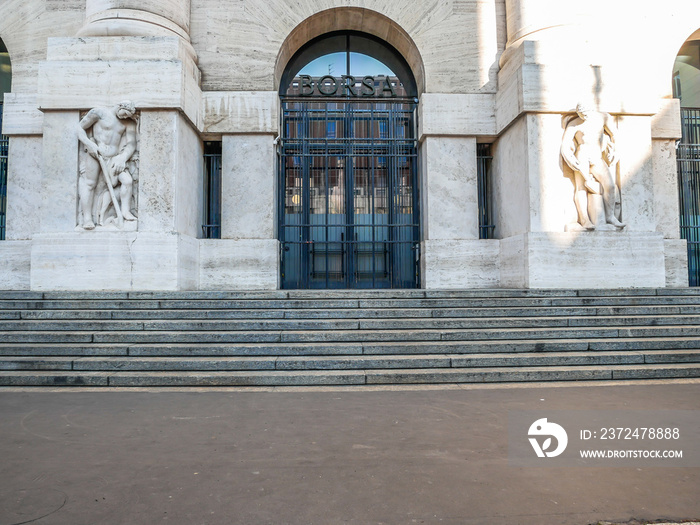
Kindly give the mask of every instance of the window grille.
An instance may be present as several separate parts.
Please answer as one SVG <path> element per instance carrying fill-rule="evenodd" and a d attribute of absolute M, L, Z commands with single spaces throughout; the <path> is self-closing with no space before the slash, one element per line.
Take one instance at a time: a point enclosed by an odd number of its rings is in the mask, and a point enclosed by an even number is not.
<path fill-rule="evenodd" d="M 491 162 L 492 160 L 490 144 L 477 144 L 477 177 L 478 203 L 479 225 L 479 239 L 492 239 L 495 226 L 492 219 L 491 204 L 491 185 L 490 181 L 491 173 Z"/>
<path fill-rule="evenodd" d="M 212 239 L 221 239 L 221 178 L 222 144 L 220 141 L 208 141 L 204 143 L 204 211 L 203 238 Z"/>
<path fill-rule="evenodd" d="M 700 108 L 681 108 L 682 138 L 677 150 L 678 181 L 679 193 L 680 223 L 680 236 L 687 240 L 688 254 L 689 285 L 694 286 L 700 285 Z"/>

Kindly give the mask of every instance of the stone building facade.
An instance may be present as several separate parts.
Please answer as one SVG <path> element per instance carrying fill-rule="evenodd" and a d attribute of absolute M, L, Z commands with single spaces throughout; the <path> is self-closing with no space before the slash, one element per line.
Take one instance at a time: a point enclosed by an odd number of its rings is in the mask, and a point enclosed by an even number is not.
<path fill-rule="evenodd" d="M 569 288 L 675 287 L 688 285 L 686 243 L 680 238 L 675 143 L 681 137 L 678 101 L 672 98 L 672 69 L 677 52 L 688 39 L 700 39 L 700 3 L 690 0 L 646 3 L 590 1 L 573 4 L 556 0 L 440 0 L 436 2 L 372 0 L 4 0 L 0 6 L 0 35 L 12 62 L 12 90 L 4 96 L 3 134 L 10 136 L 6 239 L 0 242 L 0 289 L 65 290 L 171 290 L 276 289 L 280 287 Z M 311 61 L 339 51 L 345 38 L 347 57 L 356 52 L 390 66 L 394 81 L 349 70 L 300 80 L 298 74 Z M 378 135 L 332 131 L 325 117 L 323 136 L 302 127 L 290 135 L 293 110 L 321 107 L 343 112 L 337 124 L 354 130 L 368 117 Z M 208 234 L 206 152 L 213 143 L 220 154 L 220 221 L 215 238 Z M 409 116 L 384 136 L 378 113 L 408 108 Z M 322 184 L 323 219 L 313 224 L 309 200 Z M 312 183 L 318 143 L 326 146 L 319 182 Z M 487 188 L 479 188 L 479 162 L 488 156 Z M 357 199 L 368 194 L 373 212 L 361 211 Z M 386 180 L 402 180 L 410 163 L 412 182 L 394 186 Z M 290 96 L 290 81 L 302 95 L 307 88 L 309 102 Z M 295 204 L 301 208 L 296 223 L 285 222 Z M 413 220 L 415 232 L 404 239 L 399 232 Z M 380 212 L 378 186 L 390 192 Z M 411 206 L 400 204 L 400 191 L 410 192 Z M 358 183 L 360 167 L 374 182 Z M 288 186 L 299 172 L 298 196 Z M 479 219 L 488 203 L 490 225 Z M 321 85 L 319 96 L 311 95 L 314 81 Z M 406 281 L 391 276 L 401 272 L 412 277 Z"/>

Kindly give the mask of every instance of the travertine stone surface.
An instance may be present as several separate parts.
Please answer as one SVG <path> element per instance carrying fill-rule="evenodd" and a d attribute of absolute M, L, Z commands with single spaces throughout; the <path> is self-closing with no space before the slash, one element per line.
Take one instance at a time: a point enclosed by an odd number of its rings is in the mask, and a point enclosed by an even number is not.
<path fill-rule="evenodd" d="M 202 97 L 203 133 L 270 133 L 277 134 L 279 127 L 279 95 L 275 90 L 266 92 L 204 92 Z"/>
<path fill-rule="evenodd" d="M 421 145 L 420 154 L 423 169 L 421 185 L 422 191 L 423 240 L 470 239 L 478 239 L 478 212 L 476 166 L 476 139 L 472 137 L 426 137 Z"/>
<path fill-rule="evenodd" d="M 656 225 L 656 231 L 663 233 L 665 239 L 678 239 L 680 235 L 680 219 L 678 192 L 678 172 L 676 156 L 675 140 L 654 139 L 652 143 L 652 163 L 654 206 Z"/>
<path fill-rule="evenodd" d="M 183 233 L 192 237 L 201 236 L 202 201 L 202 147 L 200 141 L 187 120 L 178 111 L 141 111 L 140 132 L 142 137 L 140 155 L 139 208 L 139 231 Z"/>
<path fill-rule="evenodd" d="M 655 139 L 661 139 L 676 140 L 682 137 L 680 114 L 680 99 L 670 98 L 672 99 L 661 99 L 659 102 L 659 110 L 652 118 L 652 137 Z"/>
<path fill-rule="evenodd" d="M 652 196 L 654 185 L 652 168 L 651 117 L 621 116 L 618 119 L 618 130 L 617 149 L 620 160 L 618 167 L 618 173 L 620 188 L 622 195 L 622 216 L 628 231 L 656 231 L 655 202 Z"/>
<path fill-rule="evenodd" d="M 177 208 L 176 215 L 176 231 L 193 238 L 202 237 L 203 212 L 203 145 L 196 131 L 189 122 L 179 113 L 175 113 L 177 121 L 177 142 L 176 146 L 177 157 L 176 204 Z"/>
<path fill-rule="evenodd" d="M 139 108 L 170 108 L 182 110 L 194 125 L 201 127 L 201 105 L 200 74 L 191 51 L 179 37 L 117 37 L 53 38 L 49 39 L 48 59 L 40 66 L 38 104 L 44 109 L 83 109 L 100 106 L 111 106 L 129 97 Z"/>
<path fill-rule="evenodd" d="M 524 112 L 554 112 L 565 113 L 574 111 L 576 101 L 581 101 L 597 110 L 612 114 L 655 115 L 659 110 L 659 95 L 646 89 L 648 82 L 638 79 L 634 81 L 638 73 L 618 63 L 601 63 L 591 59 L 596 58 L 585 54 L 570 57 L 568 42 L 575 41 L 571 35 L 559 34 L 557 38 L 547 42 L 524 40 L 508 51 L 510 57 L 498 73 L 499 87 L 496 97 L 496 109 L 497 131 L 501 132 Z"/>
<path fill-rule="evenodd" d="M 77 200 L 78 140 L 75 129 L 79 120 L 79 115 L 77 111 L 64 111 L 45 113 L 44 122 L 42 156 L 43 160 L 41 185 L 37 201 L 40 205 L 38 211 L 40 218 L 40 229 L 42 233 L 72 231 L 75 227 Z"/>
<path fill-rule="evenodd" d="M 223 239 L 217 240 L 201 239 L 200 244 L 200 289 L 207 290 L 237 289 L 244 290 L 273 290 L 278 288 L 279 270 L 278 272 L 279 242 L 273 239 L 265 240 L 252 240 L 248 239 L 238 240 Z"/>
<path fill-rule="evenodd" d="M 528 231 L 530 227 L 530 188 L 529 173 L 530 151 L 528 145 L 528 128 L 527 119 L 523 117 L 514 122 L 512 126 L 502 134 L 493 146 L 493 211 L 495 222 L 495 238 L 504 239 Z M 560 136 L 555 146 L 555 159 L 558 157 Z"/>
<path fill-rule="evenodd" d="M 222 142 L 222 239 L 275 239 L 276 198 L 275 153 L 272 135 L 259 134 L 251 135 L 224 135 Z"/>
<path fill-rule="evenodd" d="M 43 165 L 42 138 L 31 136 L 15 136 L 10 140 L 8 162 L 8 166 L 21 166 L 22 170 L 10 170 L 8 174 L 6 221 L 6 240 L 24 240 L 31 239 L 32 235 L 40 230 L 40 221 L 41 195 L 37 188 L 42 188 L 42 171 Z"/>
<path fill-rule="evenodd" d="M 12 67 L 12 93 L 23 94 L 36 93 L 39 64 L 46 59 L 47 45 L 47 37 L 73 35 L 83 23 L 85 6 L 83 1 L 81 6 L 69 6 L 67 0 L 62 1 L 64 9 L 49 9 L 44 0 L 3 0 L 0 4 L 0 36 L 9 51 Z"/>
<path fill-rule="evenodd" d="M 11 136 L 18 135 L 41 135 L 43 124 L 43 113 L 38 109 L 36 93 L 5 93 L 4 96 L 2 126 L 2 134 Z"/>
<path fill-rule="evenodd" d="M 688 274 L 687 243 L 685 239 L 664 239 L 664 252 L 666 279 L 665 285 L 668 287 L 684 287 L 688 286 L 689 277 Z"/>
<path fill-rule="evenodd" d="M 190 0 L 86 0 L 86 25 L 81 29 L 80 36 L 97 36 L 154 34 L 175 33 L 187 39 L 188 35 L 190 18 Z"/>
<path fill-rule="evenodd" d="M 490 136 L 496 134 L 495 107 L 495 96 L 491 94 L 442 94 L 426 93 L 421 96 L 418 108 L 418 140 L 427 135 Z"/>
<path fill-rule="evenodd" d="M 384 39 L 402 52 L 416 73 L 418 64 L 424 63 L 425 91 L 440 93 L 478 92 L 495 92 L 498 56 L 505 43 L 505 11 L 501 2 L 494 0 L 472 0 L 456 3 L 444 0 L 431 3 L 409 2 L 393 2 L 389 0 L 360 0 L 349 7 L 342 0 L 315 0 L 294 4 L 280 0 L 261 2 L 236 2 L 224 5 L 211 0 L 204 2 L 193 2 L 190 35 L 204 73 L 203 86 L 205 90 L 220 91 L 237 90 L 250 91 L 279 89 L 275 81 L 284 65 L 299 47 L 318 34 L 343 29 L 364 31 Z M 338 10 L 321 13 L 334 7 Z"/>
<path fill-rule="evenodd" d="M 666 282 L 666 263 L 664 259 L 664 240 L 660 233 L 595 232 L 594 236 L 589 233 L 548 233 L 530 233 L 501 241 L 501 285 L 505 287 L 550 288 L 615 288 L 638 287 L 664 287 Z"/>
<path fill-rule="evenodd" d="M 0 290 L 28 290 L 30 287 L 30 270 L 31 248 L 31 241 L 17 241 L 5 240 L 0 243 Z"/>
<path fill-rule="evenodd" d="M 565 172 L 566 165 L 561 157 L 559 148 L 564 133 L 565 119 L 561 115 L 551 114 L 530 114 L 525 117 L 527 125 L 527 155 L 530 199 L 530 209 L 525 212 L 529 214 L 530 231 L 547 231 L 562 232 L 569 223 L 576 221 L 576 209 L 574 203 L 574 187 L 573 174 Z"/>
<path fill-rule="evenodd" d="M 528 269 L 529 259 L 527 256 L 526 235 L 517 235 L 500 240 L 499 244 L 500 250 L 500 286 L 506 288 L 524 288 L 528 287 Z"/>
<path fill-rule="evenodd" d="M 499 240 L 426 240 L 421 243 L 421 266 L 422 286 L 427 289 L 455 289 L 499 287 L 500 281 Z"/>
<path fill-rule="evenodd" d="M 196 288 L 198 283 L 198 245 L 196 239 L 187 239 L 183 236 L 172 234 L 125 232 L 77 232 L 62 234 L 43 234 L 35 236 L 32 242 L 31 259 L 31 290 L 180 290 Z"/>

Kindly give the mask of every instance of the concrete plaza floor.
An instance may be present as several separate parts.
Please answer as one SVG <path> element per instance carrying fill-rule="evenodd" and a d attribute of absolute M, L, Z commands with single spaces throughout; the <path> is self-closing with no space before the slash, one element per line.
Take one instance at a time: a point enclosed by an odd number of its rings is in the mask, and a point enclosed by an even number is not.
<path fill-rule="evenodd" d="M 700 467 L 666 468 L 601 467 L 538 468 L 513 466 L 508 460 L 508 411 L 536 409 L 700 409 L 700 380 L 627 384 L 545 385 L 348 390 L 340 388 L 293 390 L 52 390 L 0 389 L 0 525 L 36 524 L 310 524 L 588 524 L 600 521 L 623 522 L 632 519 L 678 521 L 700 518 Z"/>

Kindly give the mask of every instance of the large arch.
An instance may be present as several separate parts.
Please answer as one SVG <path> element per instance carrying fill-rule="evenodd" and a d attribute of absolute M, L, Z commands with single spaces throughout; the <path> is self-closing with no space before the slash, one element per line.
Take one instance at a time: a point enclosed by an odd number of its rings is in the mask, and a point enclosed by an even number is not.
<path fill-rule="evenodd" d="M 285 39 L 279 51 L 275 66 L 274 83 L 277 90 L 290 60 L 301 48 L 311 41 L 325 34 L 340 31 L 355 31 L 373 36 L 386 42 L 398 51 L 406 61 L 410 68 L 415 79 L 418 95 L 425 91 L 425 72 L 422 58 L 414 41 L 404 29 L 388 17 L 370 9 L 351 7 L 338 7 L 319 12 L 302 21 Z"/>
<path fill-rule="evenodd" d="M 281 288 L 415 288 L 421 286 L 418 260 L 420 237 L 420 217 L 416 131 L 416 110 L 419 103 L 417 86 L 412 69 L 399 51 L 384 40 L 367 33 L 348 30 L 327 32 L 310 40 L 288 60 L 280 81 L 281 131 L 278 141 L 279 178 L 278 183 L 278 234 L 281 248 Z"/>

